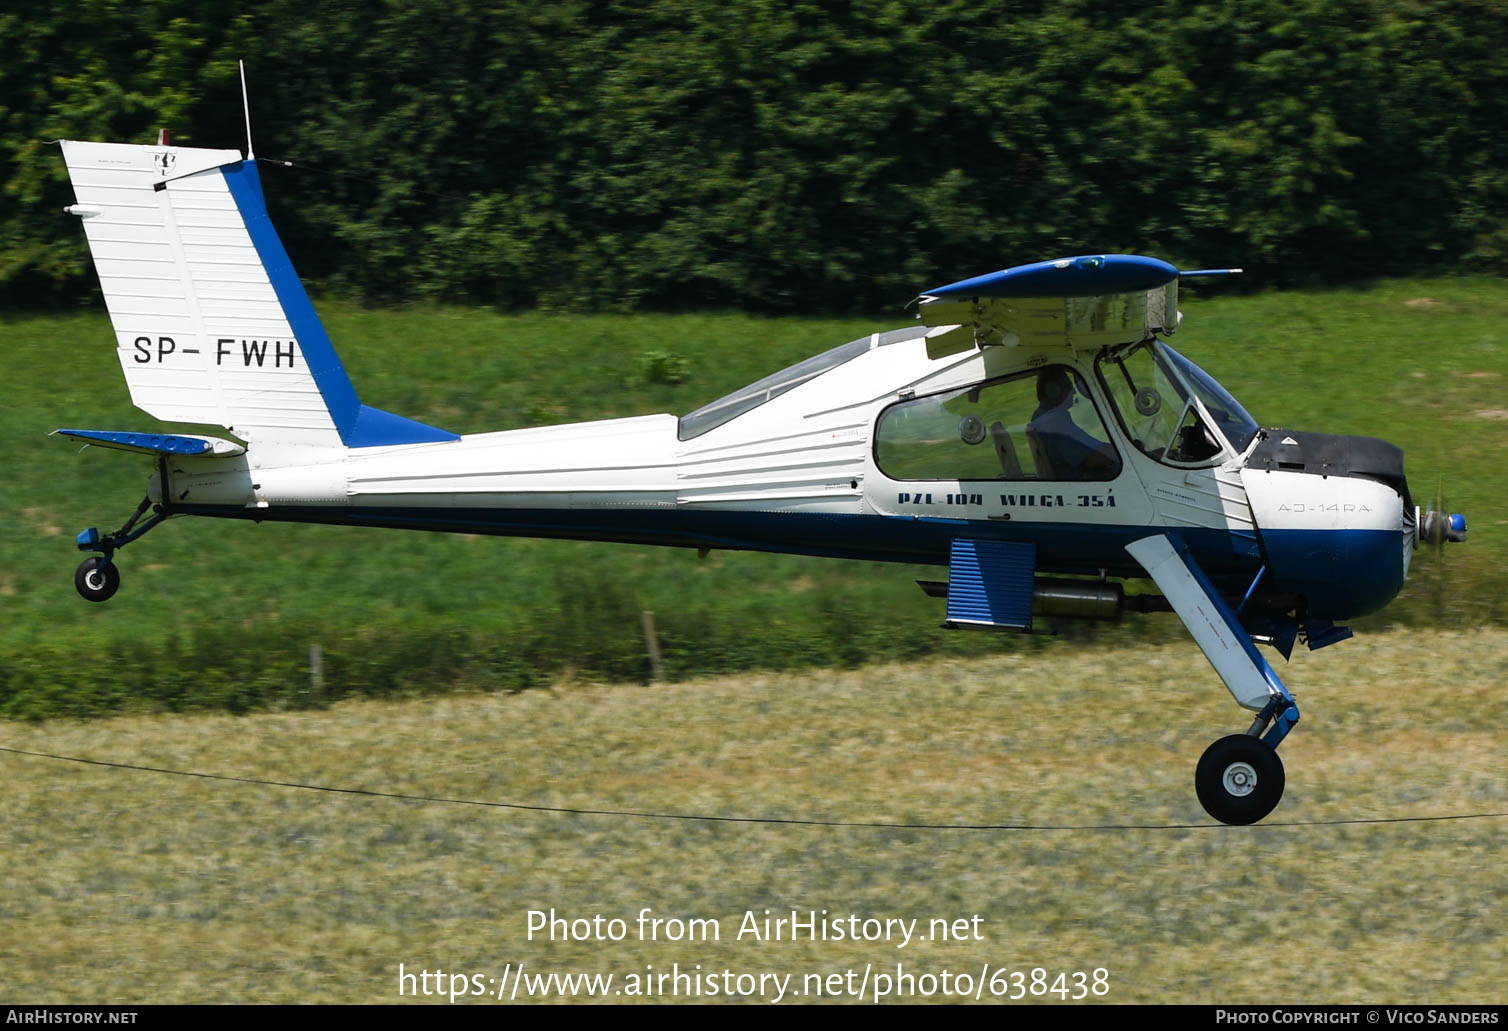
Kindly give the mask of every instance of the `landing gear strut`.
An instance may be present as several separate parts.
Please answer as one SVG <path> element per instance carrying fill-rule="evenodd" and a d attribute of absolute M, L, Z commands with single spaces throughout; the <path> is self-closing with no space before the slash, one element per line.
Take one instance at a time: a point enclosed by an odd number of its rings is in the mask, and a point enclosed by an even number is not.
<path fill-rule="evenodd" d="M 77 545 L 80 551 L 95 551 L 100 553 L 83 561 L 77 568 L 75 574 L 75 586 L 81 597 L 93 602 L 104 602 L 113 596 L 120 586 L 121 575 L 113 560 L 115 551 L 140 537 L 169 516 L 163 505 L 154 505 L 148 497 L 143 499 L 133 514 L 121 529 L 112 534 L 101 535 L 97 529 L 91 528 L 77 535 Z M 154 511 L 152 517 L 138 527 L 137 523 L 150 508 Z"/>

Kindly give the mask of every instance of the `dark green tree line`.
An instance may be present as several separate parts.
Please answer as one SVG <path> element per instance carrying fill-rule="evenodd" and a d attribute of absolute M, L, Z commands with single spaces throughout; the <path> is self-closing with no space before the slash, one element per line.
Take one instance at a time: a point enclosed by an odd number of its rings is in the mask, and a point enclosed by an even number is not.
<path fill-rule="evenodd" d="M 1086 0 L 803 3 L 613 0 L 263 2 L 239 8 L 184 0 L 87 0 L 67 7 L 17 0 L 0 17 L 7 52 L 0 64 L 0 288 L 11 303 L 88 298 L 94 289 L 82 236 L 57 210 L 71 199 L 59 153 L 46 142 L 61 137 L 148 142 L 166 125 L 179 143 L 230 148 L 244 142 L 235 59 L 248 62 L 257 155 L 294 161 L 262 170 L 274 217 L 302 273 L 322 286 L 380 301 L 425 296 L 507 305 L 581 308 L 739 306 L 779 311 L 892 307 L 936 282 L 1062 253 L 1119 249 L 1157 254 L 1184 265 L 1245 264 L 1267 282 L 1307 282 L 1508 264 L 1508 20 L 1495 0 Z"/>

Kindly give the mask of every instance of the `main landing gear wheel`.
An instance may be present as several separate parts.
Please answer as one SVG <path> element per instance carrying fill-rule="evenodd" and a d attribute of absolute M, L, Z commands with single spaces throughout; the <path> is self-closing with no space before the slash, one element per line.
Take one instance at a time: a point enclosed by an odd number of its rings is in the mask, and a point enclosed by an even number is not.
<path fill-rule="evenodd" d="M 1196 769 L 1196 793 L 1205 810 L 1215 819 L 1230 825 L 1245 825 L 1257 822 L 1273 810 L 1281 798 L 1285 784 L 1284 767 L 1276 751 L 1260 738 L 1250 735 L 1238 734 L 1225 737 L 1213 743 L 1203 754 Z"/>
<path fill-rule="evenodd" d="M 75 586 L 81 596 L 87 600 L 94 602 L 104 602 L 113 596 L 119 588 L 121 579 L 120 572 L 114 563 L 101 567 L 102 558 L 92 557 L 83 561 L 77 568 L 75 575 Z"/>

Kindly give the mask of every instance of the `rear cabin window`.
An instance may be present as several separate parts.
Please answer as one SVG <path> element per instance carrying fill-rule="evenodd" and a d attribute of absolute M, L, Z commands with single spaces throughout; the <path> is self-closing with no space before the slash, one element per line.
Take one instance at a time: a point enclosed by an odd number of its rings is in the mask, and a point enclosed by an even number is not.
<path fill-rule="evenodd" d="M 875 347 L 891 345 L 924 336 L 928 330 L 926 325 L 899 329 L 864 337 L 839 346 L 791 366 L 720 398 L 680 418 L 678 425 L 678 438 L 683 441 L 693 439 L 762 405 L 768 401 L 845 363 Z"/>
<path fill-rule="evenodd" d="M 1115 479 L 1122 464 L 1082 378 L 1068 366 L 1052 365 L 1020 375 L 947 393 L 926 396 L 893 404 L 881 413 L 875 435 L 876 464 L 885 475 L 895 480 L 990 480 L 1091 481 Z"/>

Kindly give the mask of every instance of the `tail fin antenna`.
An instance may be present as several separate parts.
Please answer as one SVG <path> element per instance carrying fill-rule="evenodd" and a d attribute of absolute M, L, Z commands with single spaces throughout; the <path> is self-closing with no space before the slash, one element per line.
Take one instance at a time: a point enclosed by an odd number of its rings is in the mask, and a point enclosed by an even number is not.
<path fill-rule="evenodd" d="M 254 162 L 255 158 L 252 143 L 251 124 L 249 110 L 249 94 L 247 90 L 244 61 L 238 59 L 238 63 L 243 99 L 243 108 L 247 141 L 246 159 Z"/>

